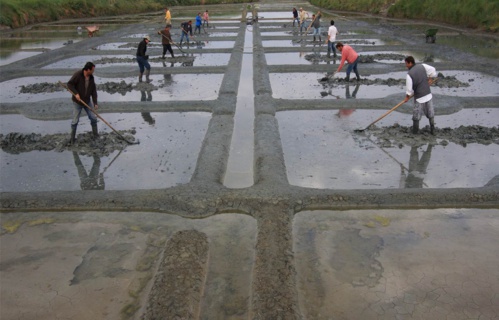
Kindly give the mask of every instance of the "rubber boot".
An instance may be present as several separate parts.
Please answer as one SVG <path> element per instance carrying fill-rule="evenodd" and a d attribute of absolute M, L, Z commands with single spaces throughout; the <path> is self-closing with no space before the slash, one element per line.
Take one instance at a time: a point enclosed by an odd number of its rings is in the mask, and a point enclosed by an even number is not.
<path fill-rule="evenodd" d="M 413 134 L 417 134 L 419 131 L 419 120 L 413 120 Z"/>
<path fill-rule="evenodd" d="M 431 118 L 429 119 L 430 123 L 430 131 L 433 136 L 435 134 L 434 130 L 435 132 L 434 118 Z"/>
<path fill-rule="evenodd" d="M 143 80 L 143 73 L 140 73 L 139 76 L 139 82 L 142 82 Z"/>
<path fill-rule="evenodd" d="M 346 76 L 345 81 L 348 82 L 350 81 L 350 76 L 348 76 L 350 75 Z"/>
<path fill-rule="evenodd" d="M 149 77 L 150 73 L 150 69 L 149 69 L 145 71 L 146 78 L 146 82 L 148 83 L 152 82 L 151 81 Z"/>
<path fill-rule="evenodd" d="M 165 54 L 163 54 L 162 57 L 162 59 L 165 59 Z"/>
<path fill-rule="evenodd" d="M 314 43 L 316 41 L 316 37 L 314 35 L 313 40 Z"/>
<path fill-rule="evenodd" d="M 71 128 L 70 140 L 69 144 L 72 145 L 74 144 L 76 140 L 76 135 L 77 125 L 78 124 L 74 125 L 72 123 Z"/>
<path fill-rule="evenodd" d="M 93 138 L 96 139 L 99 137 L 97 125 L 97 123 L 93 123 L 91 124 L 92 130 Z"/>
<path fill-rule="evenodd" d="M 319 36 L 319 42 L 322 42 L 321 36 Z"/>

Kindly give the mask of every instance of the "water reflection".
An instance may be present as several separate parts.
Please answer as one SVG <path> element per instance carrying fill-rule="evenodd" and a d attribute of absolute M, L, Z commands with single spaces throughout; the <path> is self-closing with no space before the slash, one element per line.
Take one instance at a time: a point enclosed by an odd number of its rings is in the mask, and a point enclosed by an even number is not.
<path fill-rule="evenodd" d="M 355 88 L 352 94 L 350 94 L 350 85 L 348 82 L 346 85 L 346 90 L 345 95 L 346 99 L 355 99 L 357 94 L 360 87 L 360 83 L 357 83 L 355 86 Z"/>
<path fill-rule="evenodd" d="M 152 95 L 151 90 L 141 90 L 141 102 L 152 101 Z"/>
<path fill-rule="evenodd" d="M 104 175 L 103 177 L 104 172 L 107 168 L 100 174 L 100 165 L 101 164 L 100 157 L 94 154 L 93 157 L 93 164 L 88 174 L 77 152 L 73 151 L 74 162 L 76 166 L 80 180 L 80 184 L 81 190 L 104 190 L 105 188 Z"/>
<path fill-rule="evenodd" d="M 421 158 L 419 158 L 418 146 L 412 146 L 410 150 L 409 168 L 405 168 L 401 163 L 401 187 L 406 188 L 423 188 L 423 185 L 427 187 L 423 180 L 425 178 L 429 162 L 431 157 L 431 153 L 433 146 L 432 144 L 428 144 L 426 151 L 423 152 Z"/>

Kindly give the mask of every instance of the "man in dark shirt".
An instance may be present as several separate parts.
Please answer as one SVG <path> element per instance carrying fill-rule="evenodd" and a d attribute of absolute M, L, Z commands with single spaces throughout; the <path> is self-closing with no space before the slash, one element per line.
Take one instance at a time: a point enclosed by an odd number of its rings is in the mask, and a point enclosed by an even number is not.
<path fill-rule="evenodd" d="M 98 138 L 97 121 L 97 116 L 89 108 L 96 110 L 98 109 L 97 98 L 97 92 L 93 74 L 96 66 L 91 62 L 87 62 L 82 70 L 76 71 L 66 85 L 74 94 L 72 97 L 73 105 L 73 116 L 71 124 L 71 130 L 70 145 L 75 143 L 76 132 L 81 112 L 83 108 L 84 108 L 90 121 L 94 138 Z M 89 107 L 88 109 L 85 104 Z"/>
<path fill-rule="evenodd" d="M 171 44 L 172 40 L 171 39 L 170 29 L 171 27 L 170 25 L 166 25 L 164 29 L 158 32 L 162 37 L 162 42 L 163 48 L 162 59 L 165 59 L 165 55 L 167 51 L 169 51 L 171 55 L 172 58 L 174 58 L 174 55 Z"/>
<path fill-rule="evenodd" d="M 181 28 L 182 32 L 181 33 L 180 46 L 182 46 L 182 43 L 185 36 L 188 46 L 190 41 L 189 38 L 189 32 L 192 37 L 192 20 L 190 20 L 182 23 L 181 24 Z"/>
<path fill-rule="evenodd" d="M 147 49 L 147 45 L 150 41 L 150 37 L 149 36 L 145 36 L 141 42 L 140 42 L 136 53 L 136 57 L 139 67 L 140 72 L 139 77 L 139 82 L 142 82 L 143 77 L 144 69 L 146 69 L 146 82 L 152 82 L 149 78 L 150 72 L 151 67 L 148 61 L 149 57 L 146 53 Z"/>

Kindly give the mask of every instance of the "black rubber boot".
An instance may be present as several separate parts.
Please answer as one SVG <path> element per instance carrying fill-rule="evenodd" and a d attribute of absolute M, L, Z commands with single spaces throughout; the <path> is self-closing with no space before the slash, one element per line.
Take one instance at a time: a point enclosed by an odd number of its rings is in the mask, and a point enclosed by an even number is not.
<path fill-rule="evenodd" d="M 429 119 L 430 123 L 430 131 L 433 136 L 435 134 L 434 130 L 435 132 L 434 118 L 431 118 Z"/>
<path fill-rule="evenodd" d="M 163 54 L 162 57 L 162 59 L 165 59 L 165 54 Z"/>
<path fill-rule="evenodd" d="M 92 133 L 94 138 L 95 139 L 99 137 L 97 126 L 97 123 L 92 123 L 91 125 L 92 129 Z"/>
<path fill-rule="evenodd" d="M 316 41 L 316 37 L 314 35 L 313 39 L 314 43 Z"/>
<path fill-rule="evenodd" d="M 139 82 L 142 82 L 143 80 L 143 73 L 140 73 L 139 76 Z"/>
<path fill-rule="evenodd" d="M 149 77 L 150 73 L 150 69 L 145 71 L 146 78 L 146 82 L 148 83 L 152 82 L 151 81 Z"/>
<path fill-rule="evenodd" d="M 77 124 L 75 125 L 71 125 L 71 131 L 69 144 L 72 145 L 74 144 L 76 140 L 76 136 Z"/>
<path fill-rule="evenodd" d="M 417 134 L 419 131 L 419 120 L 413 120 L 413 134 Z"/>
<path fill-rule="evenodd" d="M 346 76 L 345 81 L 348 82 L 350 81 L 350 76 Z"/>

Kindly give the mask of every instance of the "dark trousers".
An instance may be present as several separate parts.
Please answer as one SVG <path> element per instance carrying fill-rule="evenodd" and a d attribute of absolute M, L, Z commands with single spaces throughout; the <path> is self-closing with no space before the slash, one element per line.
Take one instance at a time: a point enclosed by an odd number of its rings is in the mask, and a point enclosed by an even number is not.
<path fill-rule="evenodd" d="M 172 58 L 174 58 L 174 55 L 171 44 L 163 44 L 163 56 L 165 55 L 167 51 L 170 52 Z"/>

